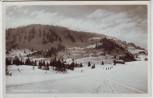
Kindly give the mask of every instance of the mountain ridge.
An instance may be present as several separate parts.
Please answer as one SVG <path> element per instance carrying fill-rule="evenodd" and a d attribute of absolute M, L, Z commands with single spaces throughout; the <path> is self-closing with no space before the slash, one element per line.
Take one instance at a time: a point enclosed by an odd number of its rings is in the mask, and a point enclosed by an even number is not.
<path fill-rule="evenodd" d="M 54 46 L 54 42 L 57 43 L 61 40 L 61 41 L 65 42 L 62 44 L 67 44 L 74 45 L 75 41 L 80 42 L 77 44 L 81 44 L 84 41 L 88 41 L 89 38 L 97 36 L 96 37 L 102 36 L 101 37 L 105 36 L 105 35 L 93 33 L 80 31 L 75 31 L 64 27 L 58 26 L 48 25 L 33 24 L 29 25 L 15 28 L 11 28 L 6 30 L 6 42 L 12 42 L 18 44 L 22 43 L 23 44 L 28 44 L 29 48 L 31 46 L 27 43 L 27 39 L 31 44 L 35 44 L 36 42 L 35 40 L 35 43 L 33 39 L 37 40 L 37 42 L 44 44 L 52 43 Z M 22 48 L 22 45 L 19 45 L 19 48 Z M 42 49 L 43 48 L 37 47 L 38 48 Z M 9 45 L 6 47 L 9 48 Z M 34 38 L 37 37 L 37 39 Z M 16 46 L 15 44 L 14 48 Z M 33 46 L 32 48 L 34 48 Z"/>
<path fill-rule="evenodd" d="M 47 53 L 45 53 L 47 57 L 54 53 L 54 55 L 57 55 L 58 52 L 63 51 L 66 49 L 77 47 L 83 48 L 86 51 L 90 51 L 89 53 L 93 51 L 102 52 L 102 51 L 107 54 L 113 56 L 126 54 L 131 55 L 131 52 L 127 50 L 132 47 L 133 49 L 132 51 L 136 49 L 144 50 L 146 50 L 142 48 L 138 46 L 137 46 L 133 43 L 127 43 L 126 41 L 122 41 L 116 38 L 112 37 L 102 34 L 98 34 L 90 32 L 76 31 L 63 27 L 59 26 L 47 25 L 36 24 L 33 24 L 29 25 L 15 28 L 11 28 L 6 30 L 6 47 L 7 53 L 13 49 L 26 49 L 40 51 L 46 51 L 47 49 Z M 91 49 L 84 48 L 90 45 L 91 45 L 95 46 Z M 133 58 L 135 57 L 131 56 L 133 60 L 135 59 Z"/>

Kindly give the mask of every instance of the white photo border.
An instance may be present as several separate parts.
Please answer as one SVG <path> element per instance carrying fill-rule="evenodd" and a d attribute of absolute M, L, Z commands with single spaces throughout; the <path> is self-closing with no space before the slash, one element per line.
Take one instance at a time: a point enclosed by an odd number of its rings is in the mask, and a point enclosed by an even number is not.
<path fill-rule="evenodd" d="M 6 91 L 6 84 L 5 79 L 6 81 L 5 70 L 5 66 L 2 66 L 2 74 L 3 78 L 2 82 L 2 93 L 4 98 L 32 98 L 37 97 L 35 98 L 56 97 L 64 97 L 62 96 L 69 97 L 88 97 L 123 97 L 147 97 L 151 96 L 151 20 L 151 12 L 150 14 L 151 5 L 150 7 L 151 2 L 149 1 L 39 1 L 35 2 L 3 2 L 2 5 L 2 24 L 3 22 L 2 29 L 2 47 L 3 45 L 2 54 L 2 65 L 5 65 L 5 56 L 6 50 L 5 52 L 6 47 L 6 43 L 5 38 L 6 38 L 5 31 L 5 17 L 6 9 L 5 11 L 6 6 L 21 5 L 147 5 L 148 7 L 148 11 L 147 9 L 148 15 L 147 19 L 148 27 L 147 25 L 148 29 L 148 48 L 148 94 L 58 94 L 38 94 L 7 94 Z"/>

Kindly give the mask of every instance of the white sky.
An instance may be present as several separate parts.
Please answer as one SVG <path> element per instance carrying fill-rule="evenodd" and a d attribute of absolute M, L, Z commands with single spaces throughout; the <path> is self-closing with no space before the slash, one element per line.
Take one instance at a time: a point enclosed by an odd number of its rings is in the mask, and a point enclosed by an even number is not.
<path fill-rule="evenodd" d="M 61 6 L 55 5 L 48 5 L 40 6 L 36 5 L 30 6 L 25 6 L 21 5 L 23 6 L 11 6 L 7 7 L 6 12 L 6 27 L 8 28 L 12 28 L 25 25 L 32 24 L 42 24 L 57 25 L 66 27 L 73 30 L 86 31 L 104 34 L 110 36 L 115 37 L 122 40 L 135 43 L 135 44 L 144 48 L 147 48 L 147 6 L 145 5 L 124 5 L 120 6 L 114 5 L 82 5 L 78 6 L 78 5 L 74 6 L 70 6 L 62 5 Z"/>

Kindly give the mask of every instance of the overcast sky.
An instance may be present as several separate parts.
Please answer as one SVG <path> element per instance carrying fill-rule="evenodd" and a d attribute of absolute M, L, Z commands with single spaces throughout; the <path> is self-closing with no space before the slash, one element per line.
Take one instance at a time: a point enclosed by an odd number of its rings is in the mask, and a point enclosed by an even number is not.
<path fill-rule="evenodd" d="M 104 34 L 110 36 L 116 37 L 117 38 L 128 42 L 132 42 L 144 48 L 147 48 L 147 6 L 145 5 L 93 5 L 78 5 L 74 6 L 68 5 L 59 5 L 61 6 L 55 5 L 48 5 L 40 6 L 36 5 L 26 6 L 21 5 L 23 6 L 12 6 L 6 7 L 6 28 L 12 28 L 25 25 L 32 24 L 46 24 L 63 26 L 69 28 L 73 30 L 86 31 Z"/>

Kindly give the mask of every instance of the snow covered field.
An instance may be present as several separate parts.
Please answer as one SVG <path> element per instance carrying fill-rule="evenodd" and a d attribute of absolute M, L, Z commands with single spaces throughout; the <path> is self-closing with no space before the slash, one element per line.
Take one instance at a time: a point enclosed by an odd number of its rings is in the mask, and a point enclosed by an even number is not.
<path fill-rule="evenodd" d="M 13 65 L 8 67 L 8 69 L 12 72 L 12 76 L 6 76 L 6 89 L 7 93 L 64 93 L 93 94 L 91 93 L 98 94 L 140 94 L 147 93 L 148 91 L 148 84 L 147 65 L 147 61 L 137 61 L 133 62 L 129 62 L 124 64 L 118 64 L 114 67 L 113 64 L 107 64 L 103 65 L 97 64 L 95 69 L 91 69 L 91 67 L 83 66 L 85 67 L 79 68 L 75 68 L 74 71 L 69 70 L 65 73 L 61 73 L 54 71 L 50 69 L 49 71 L 41 70 L 36 67 L 35 66 L 35 70 L 33 70 L 32 66 L 28 66 L 22 65 L 23 66 L 17 66 Z M 18 71 L 18 67 L 19 67 L 20 71 Z"/>

